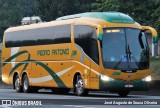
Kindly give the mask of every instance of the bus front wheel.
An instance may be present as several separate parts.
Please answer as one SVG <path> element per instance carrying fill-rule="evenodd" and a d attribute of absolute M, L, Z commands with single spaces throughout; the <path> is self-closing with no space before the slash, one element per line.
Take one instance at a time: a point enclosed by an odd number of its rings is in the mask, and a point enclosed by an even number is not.
<path fill-rule="evenodd" d="M 75 86 L 77 95 L 82 96 L 88 95 L 89 90 L 85 89 L 83 83 L 83 81 L 81 75 L 77 75 L 76 83 Z"/>
<path fill-rule="evenodd" d="M 129 93 L 129 91 L 119 91 L 118 93 L 120 97 L 127 97 L 127 96 Z"/>

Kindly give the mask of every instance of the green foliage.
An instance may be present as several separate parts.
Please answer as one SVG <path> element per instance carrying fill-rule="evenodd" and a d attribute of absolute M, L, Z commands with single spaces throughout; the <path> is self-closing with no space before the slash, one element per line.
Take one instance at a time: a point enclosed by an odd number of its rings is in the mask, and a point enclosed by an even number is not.
<path fill-rule="evenodd" d="M 22 17 L 29 15 L 34 14 L 35 0 L 0 0 L 0 11 L 1 9 L 0 14 L 0 27 L 7 27 L 19 25 L 21 24 L 21 21 Z"/>
<path fill-rule="evenodd" d="M 20 6 L 17 4 L 19 4 L 19 0 L 0 0 L 0 11 L 1 9 L 0 14 L 0 26 L 2 27 L 6 27 L 7 25 L 7 27 L 17 24 L 21 23 L 19 21 L 21 17 L 19 10 L 20 12 Z"/>
<path fill-rule="evenodd" d="M 160 58 L 154 59 L 156 58 L 152 58 L 150 61 L 151 73 L 152 78 L 155 80 L 160 80 L 160 67 L 159 66 L 160 62 Z"/>
<path fill-rule="evenodd" d="M 95 0 L 86 0 L 88 1 L 84 0 L 57 0 L 59 1 L 55 0 L 36 0 L 37 6 L 36 11 L 37 15 L 40 15 L 42 19 L 46 21 L 50 21 L 56 19 L 56 18 L 61 16 L 73 14 L 85 12 L 90 11 L 92 11 L 92 2 L 93 4 Z"/>
<path fill-rule="evenodd" d="M 152 23 L 154 24 L 156 28 L 159 32 L 160 34 L 160 0 L 155 0 L 155 7 L 153 8 L 154 12 L 152 14 L 152 16 L 151 16 L 154 21 Z"/>
<path fill-rule="evenodd" d="M 2 65 L 1 56 L 1 52 L 0 54 L 0 77 L 1 75 Z"/>
<path fill-rule="evenodd" d="M 152 13 L 154 13 L 155 3 L 155 1 L 153 0 L 97 0 L 97 4 L 96 2 L 94 5 L 96 8 L 95 12 L 96 11 L 117 11 L 128 14 L 129 15 L 133 18 L 138 22 L 141 24 L 145 25 L 149 25 L 154 26 L 156 25 L 152 25 L 154 20 L 155 19 L 151 18 Z"/>
<path fill-rule="evenodd" d="M 0 36 L 2 36 L 2 33 L 7 27 L 20 25 L 21 23 L 21 19 L 26 16 L 31 16 L 35 15 L 39 16 L 45 21 L 49 21 L 54 20 L 58 17 L 60 17 L 66 15 L 75 14 L 84 12 L 95 11 L 117 11 L 125 13 L 129 15 L 142 25 L 148 25 L 153 27 L 157 29 L 155 30 L 160 30 L 160 14 L 159 16 L 160 10 L 160 0 L 0 0 Z"/>
<path fill-rule="evenodd" d="M 0 40 L 2 40 L 4 30 L 9 27 L 14 26 L 20 25 L 21 23 L 21 21 L 24 16 L 28 16 L 31 15 L 31 16 L 35 14 L 35 9 L 34 11 L 35 5 L 35 0 L 0 0 Z"/>
<path fill-rule="evenodd" d="M 20 0 L 20 4 L 19 4 L 21 8 L 21 13 L 22 11 L 21 16 L 23 17 L 30 16 L 28 17 L 32 16 L 36 14 L 35 11 L 36 4 L 36 0 Z"/>

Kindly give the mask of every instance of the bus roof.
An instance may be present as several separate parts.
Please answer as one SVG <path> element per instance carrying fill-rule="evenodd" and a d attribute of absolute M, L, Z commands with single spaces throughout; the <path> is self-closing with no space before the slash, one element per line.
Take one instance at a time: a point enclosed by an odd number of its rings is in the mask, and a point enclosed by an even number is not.
<path fill-rule="evenodd" d="M 88 12 L 79 14 L 65 16 L 55 19 L 58 20 L 64 20 L 77 18 L 84 17 L 96 18 L 104 20 L 108 22 L 115 23 L 121 23 L 132 24 L 136 22 L 129 16 L 125 14 L 118 12 Z"/>
<path fill-rule="evenodd" d="M 53 21 L 41 23 L 35 24 L 25 25 L 13 27 L 8 28 L 5 32 L 11 32 L 25 30 L 33 29 L 40 28 L 48 27 L 60 25 L 70 24 L 75 22 L 75 19 L 70 19 L 66 21 L 65 20 L 63 21 Z"/>
<path fill-rule="evenodd" d="M 78 14 L 66 16 L 58 18 L 56 20 L 49 22 L 42 23 L 36 24 L 26 25 L 14 27 L 11 27 L 6 30 L 5 33 L 8 32 L 13 32 L 17 31 L 33 29 L 49 27 L 53 26 L 69 24 L 87 25 L 94 26 L 99 26 L 99 25 L 103 27 L 126 27 L 141 28 L 141 25 L 136 22 L 129 16 L 125 14 L 118 12 L 88 12 L 84 13 Z"/>

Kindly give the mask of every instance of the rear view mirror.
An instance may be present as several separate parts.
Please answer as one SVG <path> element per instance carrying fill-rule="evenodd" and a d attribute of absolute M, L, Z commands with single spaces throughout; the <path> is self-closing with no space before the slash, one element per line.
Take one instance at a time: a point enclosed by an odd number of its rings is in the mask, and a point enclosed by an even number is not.
<path fill-rule="evenodd" d="M 151 34 L 147 35 L 147 39 L 151 50 L 150 52 L 153 52 L 151 53 L 153 57 L 158 57 L 159 53 L 158 44 L 158 37 L 157 32 L 154 28 L 147 26 L 142 26 L 142 30 L 145 31 L 146 34 L 149 33 Z"/>

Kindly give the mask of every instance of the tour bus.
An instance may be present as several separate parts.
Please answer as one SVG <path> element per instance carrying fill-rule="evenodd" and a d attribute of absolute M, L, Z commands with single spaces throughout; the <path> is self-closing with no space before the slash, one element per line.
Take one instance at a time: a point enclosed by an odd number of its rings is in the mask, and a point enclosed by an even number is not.
<path fill-rule="evenodd" d="M 2 79 L 4 83 L 13 85 L 13 88 L 18 92 L 38 92 L 38 90 L 43 88 L 50 89 L 55 93 L 68 93 L 71 89 L 79 96 L 87 95 L 89 91 L 94 90 L 114 92 L 118 93 L 121 96 L 127 96 L 130 91 L 145 91 L 149 89 L 149 82 L 151 81 L 149 61 L 149 47 L 145 33 L 148 29 L 152 34 L 154 43 L 158 42 L 157 32 L 154 28 L 147 26 L 142 26 L 127 15 L 119 12 L 87 12 L 83 13 L 61 17 L 54 21 L 36 24 L 26 25 L 8 28 L 4 33 L 2 49 L 2 60 L 3 64 L 2 71 Z"/>

